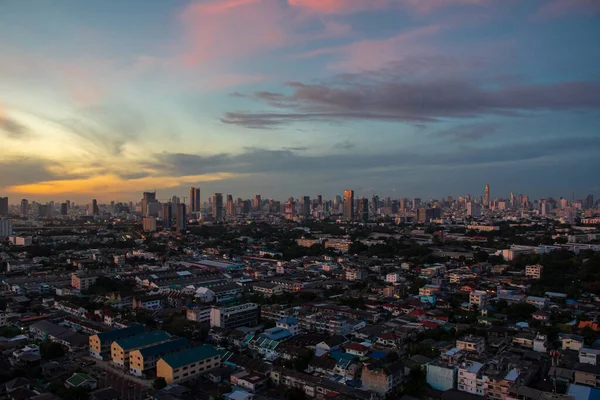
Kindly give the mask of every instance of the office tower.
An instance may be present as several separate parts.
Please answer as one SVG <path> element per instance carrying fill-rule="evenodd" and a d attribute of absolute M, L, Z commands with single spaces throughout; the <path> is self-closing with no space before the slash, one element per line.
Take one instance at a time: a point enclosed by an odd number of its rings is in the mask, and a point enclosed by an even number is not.
<path fill-rule="evenodd" d="M 354 219 L 354 191 L 352 190 L 345 190 L 344 193 L 344 219 L 351 221 Z"/>
<path fill-rule="evenodd" d="M 311 207 L 310 202 L 310 197 L 308 196 L 303 196 L 302 201 L 302 207 L 301 216 L 305 219 L 311 218 L 310 217 L 310 211 Z"/>
<path fill-rule="evenodd" d="M 212 211 L 213 219 L 218 222 L 222 221 L 223 219 L 223 198 L 222 193 L 215 193 L 213 194 L 212 203 Z"/>
<path fill-rule="evenodd" d="M 249 200 L 244 200 L 242 204 L 242 213 L 245 214 L 249 214 L 251 210 L 251 201 Z"/>
<path fill-rule="evenodd" d="M 152 232 L 156 231 L 156 221 L 157 221 L 155 217 L 144 217 L 143 220 L 143 230 L 147 232 Z"/>
<path fill-rule="evenodd" d="M 180 203 L 177 205 L 176 214 L 176 227 L 178 231 L 185 231 L 187 226 L 186 204 L 184 203 Z"/>
<path fill-rule="evenodd" d="M 375 214 L 380 205 L 379 204 L 379 197 L 375 194 L 373 194 L 372 199 L 371 205 L 373 209 L 373 213 Z M 359 213 L 360 215 L 360 212 Z"/>
<path fill-rule="evenodd" d="M 195 212 L 200 212 L 201 210 L 201 203 L 200 188 L 191 187 L 190 190 L 190 212 L 194 213 Z"/>
<path fill-rule="evenodd" d="M 542 216 L 546 216 L 550 215 L 551 211 L 551 204 L 544 201 L 540 205 L 540 213 Z"/>
<path fill-rule="evenodd" d="M 322 195 L 318 195 L 317 198 L 317 203 L 318 205 L 322 205 L 323 203 Z"/>
<path fill-rule="evenodd" d="M 27 199 L 22 199 L 21 202 L 20 208 L 20 212 L 22 216 L 28 216 L 29 204 Z"/>
<path fill-rule="evenodd" d="M 593 209 L 594 207 L 594 198 L 593 194 L 590 194 L 586 196 L 584 203 L 584 208 L 587 209 Z"/>
<path fill-rule="evenodd" d="M 277 214 L 279 214 L 281 211 L 281 202 L 279 201 L 271 200 L 269 206 L 270 213 Z"/>
<path fill-rule="evenodd" d="M 61 203 L 61 215 L 63 216 L 67 216 L 68 214 L 68 207 L 67 203 Z"/>
<path fill-rule="evenodd" d="M 147 214 L 146 216 L 158 217 L 162 211 L 162 205 L 160 202 L 156 201 L 156 202 L 149 203 L 147 209 Z"/>
<path fill-rule="evenodd" d="M 261 195 L 258 194 L 254 196 L 253 210 L 256 211 L 260 212 L 262 208 L 262 202 Z"/>
<path fill-rule="evenodd" d="M 92 212 L 94 216 L 96 216 L 100 214 L 99 209 L 99 207 L 96 199 L 93 199 L 92 202 Z"/>
<path fill-rule="evenodd" d="M 40 204 L 38 209 L 38 213 L 39 217 L 46 218 L 51 218 L 51 209 L 49 205 L 49 204 L 42 205 Z"/>
<path fill-rule="evenodd" d="M 157 202 L 156 197 L 156 192 L 145 192 L 143 193 L 142 204 L 142 216 L 149 216 L 148 212 L 149 204 Z"/>
<path fill-rule="evenodd" d="M 12 235 L 13 231 L 12 226 L 12 220 L 10 219 L 0 219 L 0 238 L 5 238 Z"/>
<path fill-rule="evenodd" d="M 485 187 L 485 192 L 484 203 L 483 203 L 486 207 L 490 207 L 490 189 L 489 184 L 486 184 Z"/>
<path fill-rule="evenodd" d="M 293 220 L 295 216 L 295 204 L 294 199 L 290 197 L 286 203 L 284 205 L 284 212 L 285 218 L 289 220 Z"/>
<path fill-rule="evenodd" d="M 511 208 L 516 208 L 516 199 L 515 195 L 511 192 L 510 197 L 510 204 Z"/>
<path fill-rule="evenodd" d="M 0 197 L 0 216 L 7 216 L 8 214 L 8 197 Z"/>
<path fill-rule="evenodd" d="M 412 203 L 412 209 L 414 210 L 420 207 L 421 205 L 421 199 L 419 198 L 413 198 Z"/>
<path fill-rule="evenodd" d="M 174 195 L 171 200 L 172 205 L 176 206 L 176 205 L 180 203 L 180 198 Z"/>
<path fill-rule="evenodd" d="M 422 223 L 428 223 L 435 219 L 437 219 L 441 218 L 441 209 L 439 208 L 421 208 L 417 209 L 417 222 Z"/>
<path fill-rule="evenodd" d="M 232 195 L 227 195 L 227 215 L 231 216 L 235 216 L 236 211 L 235 206 Z"/>
<path fill-rule="evenodd" d="M 163 228 L 166 230 L 170 230 L 172 225 L 172 204 L 174 203 L 163 203 L 162 206 L 162 220 Z"/>
<path fill-rule="evenodd" d="M 366 222 L 369 220 L 369 203 L 367 198 L 365 198 L 361 197 L 358 202 L 358 214 L 361 220 L 361 221 Z"/>
<path fill-rule="evenodd" d="M 481 204 L 473 202 L 468 202 L 467 205 L 467 215 L 473 217 L 480 217 L 482 214 L 482 209 Z"/>
<path fill-rule="evenodd" d="M 559 205 L 561 209 L 566 209 L 568 207 L 569 203 L 567 199 L 563 198 L 562 197 L 559 201 Z"/>

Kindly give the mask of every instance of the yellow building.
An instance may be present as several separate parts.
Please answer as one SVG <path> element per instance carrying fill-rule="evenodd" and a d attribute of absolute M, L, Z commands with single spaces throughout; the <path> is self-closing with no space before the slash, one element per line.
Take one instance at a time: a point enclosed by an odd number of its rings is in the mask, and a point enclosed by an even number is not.
<path fill-rule="evenodd" d="M 176 339 L 136 350 L 130 352 L 129 363 L 129 372 L 137 376 L 143 376 L 145 372 L 149 371 L 154 369 L 158 360 L 165 356 L 187 349 L 189 346 L 189 341 L 185 338 Z"/>
<path fill-rule="evenodd" d="M 91 356 L 99 359 L 103 359 L 111 353 L 111 346 L 114 341 L 141 334 L 144 332 L 144 325 L 134 325 L 129 327 L 96 334 L 89 337 L 89 352 Z"/>
<path fill-rule="evenodd" d="M 178 353 L 171 354 L 159 360 L 156 365 L 156 377 L 163 377 L 168 385 L 176 383 L 178 384 L 190 380 L 194 380 L 199 376 L 207 371 L 217 368 L 221 365 L 221 352 L 209 345 L 197 347 Z"/>
<path fill-rule="evenodd" d="M 112 343 L 111 348 L 111 355 L 113 363 L 114 363 L 122 367 L 128 366 L 130 354 L 132 351 L 155 345 L 169 340 L 171 336 L 167 333 L 163 331 L 152 331 L 140 335 L 118 340 Z"/>

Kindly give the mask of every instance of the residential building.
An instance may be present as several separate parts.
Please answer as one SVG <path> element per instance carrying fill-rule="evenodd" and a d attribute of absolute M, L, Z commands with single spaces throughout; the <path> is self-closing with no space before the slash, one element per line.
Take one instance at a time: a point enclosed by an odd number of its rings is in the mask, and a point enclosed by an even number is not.
<path fill-rule="evenodd" d="M 533 305 L 538 308 L 544 308 L 550 303 L 549 299 L 533 296 L 528 296 L 525 301 L 529 304 Z"/>
<path fill-rule="evenodd" d="M 364 270 L 360 269 L 352 269 L 346 271 L 346 280 L 351 281 L 359 281 L 364 279 L 367 277 L 367 273 Z"/>
<path fill-rule="evenodd" d="M 383 365 L 379 362 L 373 362 L 371 363 L 364 363 L 362 370 L 362 385 L 364 389 L 374 392 L 381 396 L 385 396 L 396 388 L 401 385 L 404 379 L 404 366 L 400 361 L 393 364 Z"/>
<path fill-rule="evenodd" d="M 211 308 L 210 322 L 211 327 L 230 328 L 235 328 L 245 326 L 254 326 L 258 325 L 260 317 L 260 308 L 257 304 L 249 303 L 239 305 L 226 307 L 214 306 Z"/>
<path fill-rule="evenodd" d="M 543 266 L 538 264 L 534 264 L 536 265 L 527 265 L 526 268 L 525 273 L 526 277 L 530 278 L 531 279 L 540 279 L 542 274 Z"/>
<path fill-rule="evenodd" d="M 143 295 L 139 296 L 133 297 L 132 304 L 132 308 L 135 309 L 139 308 L 148 310 L 153 311 L 159 310 L 163 308 L 163 304 L 164 296 L 160 295 Z"/>
<path fill-rule="evenodd" d="M 354 190 L 345 190 L 344 193 L 344 201 L 343 205 L 344 215 L 343 213 L 345 221 L 353 221 L 354 219 Z"/>
<path fill-rule="evenodd" d="M 469 304 L 470 308 L 477 307 L 478 310 L 482 310 L 487 304 L 489 296 L 487 292 L 479 290 L 476 290 L 469 293 Z"/>
<path fill-rule="evenodd" d="M 177 384 L 197 379 L 199 375 L 219 367 L 221 364 L 221 352 L 209 345 L 205 345 L 180 352 L 171 354 L 159 359 L 156 365 L 156 376 L 164 378 L 168 385 Z"/>
<path fill-rule="evenodd" d="M 157 223 L 157 218 L 152 216 L 150 217 L 144 217 L 143 220 L 143 230 L 146 232 L 155 232 L 157 228 L 156 229 Z"/>
<path fill-rule="evenodd" d="M 203 307 L 198 307 L 188 308 L 186 311 L 186 318 L 191 321 L 202 323 L 209 323 L 210 321 L 211 307 L 207 306 Z"/>
<path fill-rule="evenodd" d="M 599 362 L 600 356 L 600 349 L 582 347 L 579 350 L 579 362 L 583 364 L 588 364 L 596 366 L 600 364 Z"/>
<path fill-rule="evenodd" d="M 80 291 L 85 291 L 89 289 L 97 280 L 97 276 L 88 274 L 78 273 L 73 273 L 71 276 L 71 286 L 76 289 Z"/>
<path fill-rule="evenodd" d="M 391 272 L 386 275 L 386 282 L 391 283 L 395 283 L 400 282 L 402 275 L 399 273 L 395 272 Z"/>
<path fill-rule="evenodd" d="M 129 327 L 96 334 L 89 337 L 89 352 L 92 357 L 102 359 L 110 355 L 111 346 L 114 341 L 140 334 L 144 331 L 144 325 L 134 325 Z"/>
<path fill-rule="evenodd" d="M 426 382 L 434 389 L 440 391 L 447 391 L 456 388 L 457 383 L 458 369 L 455 365 L 449 363 L 441 360 L 435 360 L 427 364 L 426 369 L 427 374 L 426 377 Z"/>
<path fill-rule="evenodd" d="M 252 287 L 254 292 L 260 294 L 265 297 L 269 297 L 281 295 L 284 293 L 283 287 L 275 283 L 269 282 L 257 282 Z"/>
<path fill-rule="evenodd" d="M 457 390 L 477 395 L 482 396 L 484 395 L 484 380 L 480 372 L 484 365 L 478 362 L 473 362 L 469 361 L 461 364 L 458 369 Z"/>
<path fill-rule="evenodd" d="M 431 296 L 435 295 L 435 293 L 441 290 L 441 286 L 437 285 L 426 284 L 426 285 L 420 288 L 419 291 L 419 296 Z"/>
<path fill-rule="evenodd" d="M 600 366 L 588 364 L 577 363 L 573 366 L 574 374 L 574 381 L 576 384 L 580 384 L 596 388 L 600 388 Z"/>
<path fill-rule="evenodd" d="M 288 317 L 285 317 L 280 319 L 276 321 L 276 327 L 286 329 L 294 336 L 299 334 L 300 333 L 300 329 L 297 318 Z"/>
<path fill-rule="evenodd" d="M 461 350 L 469 352 L 473 352 L 481 354 L 485 351 L 485 339 L 482 337 L 471 335 L 470 335 L 457 339 L 456 343 L 456 347 Z"/>
<path fill-rule="evenodd" d="M 165 342 L 135 350 L 130 353 L 129 372 L 134 375 L 139 376 L 144 376 L 144 374 L 155 368 L 159 359 L 170 354 L 179 352 L 188 348 L 189 346 L 189 341 L 184 338 L 177 339 Z"/>
<path fill-rule="evenodd" d="M 121 367 L 128 367 L 131 352 L 140 349 L 158 344 L 169 340 L 171 336 L 167 332 L 161 331 L 152 331 L 143 334 L 122 339 L 119 339 L 113 342 L 111 346 L 111 350 L 112 362 Z"/>

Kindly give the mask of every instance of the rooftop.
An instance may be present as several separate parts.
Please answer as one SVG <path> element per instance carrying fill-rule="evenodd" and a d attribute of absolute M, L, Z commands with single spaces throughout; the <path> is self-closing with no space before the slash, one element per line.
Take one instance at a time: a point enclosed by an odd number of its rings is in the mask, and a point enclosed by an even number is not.
<path fill-rule="evenodd" d="M 140 354 L 144 357 L 151 357 L 162 354 L 166 353 L 170 353 L 187 348 L 189 345 L 189 340 L 185 338 L 179 338 L 174 340 L 158 344 L 153 346 L 147 347 L 140 349 Z"/>
<path fill-rule="evenodd" d="M 217 356 L 219 356 L 223 353 L 208 344 L 203 346 L 197 347 L 186 350 L 182 352 L 171 354 L 162 358 L 163 361 L 169 365 L 173 369 L 188 365 L 201 360 L 211 358 Z"/>
<path fill-rule="evenodd" d="M 144 325 L 132 325 L 132 326 L 125 328 L 97 334 L 98 337 L 101 342 L 107 341 L 108 342 L 112 342 L 117 340 L 123 338 L 142 333 L 144 330 Z"/>
<path fill-rule="evenodd" d="M 129 350 L 147 346 L 151 344 L 168 340 L 170 336 L 167 332 L 163 331 L 152 331 L 140 335 L 129 337 L 124 339 L 116 340 L 116 344 L 124 350 Z"/>

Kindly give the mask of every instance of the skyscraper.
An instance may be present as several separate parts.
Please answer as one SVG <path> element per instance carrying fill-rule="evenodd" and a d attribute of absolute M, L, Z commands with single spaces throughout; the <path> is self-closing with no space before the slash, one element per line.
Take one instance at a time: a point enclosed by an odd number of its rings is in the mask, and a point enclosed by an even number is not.
<path fill-rule="evenodd" d="M 485 193 L 484 204 L 486 207 L 490 207 L 490 189 L 489 184 L 486 184 L 485 189 Z"/>
<path fill-rule="evenodd" d="M 0 197 L 0 216 L 7 216 L 8 214 L 8 197 Z"/>
<path fill-rule="evenodd" d="M 68 207 L 67 203 L 61 203 L 61 215 L 64 216 L 68 215 Z"/>
<path fill-rule="evenodd" d="M 145 192 L 143 193 L 142 204 L 142 215 L 145 216 L 149 216 L 148 210 L 149 206 L 149 204 L 156 202 L 156 192 Z"/>
<path fill-rule="evenodd" d="M 21 216 L 27 216 L 28 214 L 29 208 L 29 204 L 27 199 L 22 199 L 21 201 L 20 210 Z"/>
<path fill-rule="evenodd" d="M 218 222 L 222 221 L 223 219 L 223 197 L 222 193 L 215 193 L 213 194 L 212 203 L 212 211 L 213 219 Z"/>
<path fill-rule="evenodd" d="M 170 230 L 172 225 L 172 203 L 168 202 L 170 203 L 163 203 L 162 206 L 162 220 L 163 228 L 166 230 Z"/>
<path fill-rule="evenodd" d="M 317 198 L 317 203 L 318 205 L 322 205 L 323 204 L 322 195 L 318 195 Z"/>
<path fill-rule="evenodd" d="M 306 219 L 309 219 L 310 217 L 310 198 L 309 196 L 305 196 L 303 197 L 302 208 L 302 217 Z"/>
<path fill-rule="evenodd" d="M 481 215 L 481 204 L 473 202 L 468 202 L 467 205 L 467 215 L 473 217 L 480 217 Z"/>
<path fill-rule="evenodd" d="M 289 220 L 293 220 L 295 215 L 295 204 L 294 200 L 291 196 L 286 203 L 284 205 L 284 212 L 285 218 Z"/>
<path fill-rule="evenodd" d="M 227 195 L 227 215 L 231 216 L 235 216 L 236 211 L 235 206 L 232 195 Z"/>
<path fill-rule="evenodd" d="M 200 212 L 201 210 L 201 203 L 200 188 L 191 187 L 190 190 L 190 212 Z"/>
<path fill-rule="evenodd" d="M 177 205 L 176 216 L 176 227 L 178 231 L 185 231 L 187 226 L 186 204 L 184 203 L 180 203 Z"/>
<path fill-rule="evenodd" d="M 256 211 L 260 212 L 262 208 L 262 199 L 260 194 L 257 194 L 256 196 L 255 194 L 253 206 L 254 211 Z"/>
<path fill-rule="evenodd" d="M 360 197 L 358 203 L 358 216 L 360 217 L 361 221 L 366 222 L 369 220 L 369 203 L 367 198 Z"/>
<path fill-rule="evenodd" d="M 352 190 L 345 190 L 344 193 L 344 219 L 351 221 L 354 219 L 354 191 Z"/>
<path fill-rule="evenodd" d="M 92 212 L 94 216 L 96 216 L 100 214 L 99 209 L 99 207 L 96 199 L 93 199 L 92 202 Z"/>

